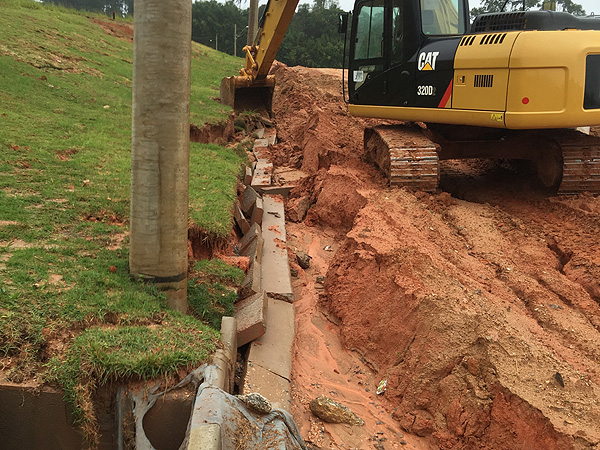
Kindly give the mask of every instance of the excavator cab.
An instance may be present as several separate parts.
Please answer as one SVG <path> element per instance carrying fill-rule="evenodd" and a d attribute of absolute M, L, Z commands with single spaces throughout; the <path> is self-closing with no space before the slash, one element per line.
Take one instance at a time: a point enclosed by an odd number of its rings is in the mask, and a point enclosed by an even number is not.
<path fill-rule="evenodd" d="M 354 104 L 380 105 L 408 107 L 423 107 L 438 106 L 452 80 L 454 54 L 461 37 L 469 30 L 468 0 L 357 0 L 354 8 L 350 38 L 350 56 L 348 78 L 349 103 Z"/>

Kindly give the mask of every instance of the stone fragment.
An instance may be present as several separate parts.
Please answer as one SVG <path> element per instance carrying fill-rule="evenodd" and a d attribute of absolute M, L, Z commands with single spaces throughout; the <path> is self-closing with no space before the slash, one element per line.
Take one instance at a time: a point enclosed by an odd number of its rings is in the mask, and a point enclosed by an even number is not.
<path fill-rule="evenodd" d="M 236 396 L 240 400 L 250 409 L 261 414 L 268 414 L 272 411 L 272 406 L 268 399 L 258 393 L 253 392 L 246 394 Z"/>
<path fill-rule="evenodd" d="M 344 406 L 340 403 L 325 396 L 319 396 L 310 402 L 309 407 L 312 413 L 319 418 L 329 423 L 343 423 L 351 425 L 357 425 L 364 426 L 364 421 L 355 414 L 347 407 Z"/>
<path fill-rule="evenodd" d="M 296 255 L 296 259 L 300 267 L 304 269 L 308 269 L 310 267 L 310 263 L 311 257 L 307 254 L 303 252 L 298 252 Z"/>
<path fill-rule="evenodd" d="M 306 216 L 311 204 L 309 196 L 303 196 L 305 197 L 296 198 L 289 200 L 286 207 L 286 213 L 289 220 L 293 222 L 302 222 Z"/>

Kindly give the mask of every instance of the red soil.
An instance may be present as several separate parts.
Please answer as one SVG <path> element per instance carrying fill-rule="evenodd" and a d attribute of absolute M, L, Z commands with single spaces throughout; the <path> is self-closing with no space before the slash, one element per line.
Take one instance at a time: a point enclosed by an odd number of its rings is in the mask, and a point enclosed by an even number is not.
<path fill-rule="evenodd" d="M 294 414 L 305 439 L 320 448 L 417 448 L 470 449 L 595 449 L 600 441 L 600 199 L 596 196 L 555 197 L 540 187 L 525 165 L 480 161 L 444 162 L 440 191 L 432 195 L 387 187 L 381 175 L 362 159 L 362 128 L 371 121 L 349 117 L 343 102 L 339 72 L 277 65 L 273 68 L 278 83 L 273 104 L 281 142 L 270 149 L 277 166 L 300 167 L 306 174 L 288 199 L 288 209 L 305 196 L 312 203 L 304 222 L 289 225 L 288 248 L 312 255 L 312 268 L 300 271 L 296 283 L 297 338 L 293 375 Z M 366 421 L 365 427 L 324 424 L 311 415 L 307 402 L 322 394 L 344 403 Z M 375 392 L 378 381 L 387 379 L 387 391 L 380 397 Z M 325 275 L 324 290 L 314 279 Z"/>

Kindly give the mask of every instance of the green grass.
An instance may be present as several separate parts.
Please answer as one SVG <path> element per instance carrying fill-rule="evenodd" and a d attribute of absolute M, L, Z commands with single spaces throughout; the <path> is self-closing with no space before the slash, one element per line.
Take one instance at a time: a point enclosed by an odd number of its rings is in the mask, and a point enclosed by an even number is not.
<path fill-rule="evenodd" d="M 220 259 L 198 261 L 195 266 L 194 277 L 188 281 L 188 300 L 191 312 L 196 317 L 210 324 L 214 327 L 220 327 L 221 317 L 233 315 L 234 303 L 237 298 L 237 293 L 229 286 L 238 286 L 242 284 L 245 275 L 243 271 L 235 267 L 231 267 Z"/>
<path fill-rule="evenodd" d="M 190 308 L 196 316 L 186 317 L 167 309 L 164 296 L 150 286 L 133 282 L 128 273 L 128 222 L 129 208 L 131 129 L 132 44 L 124 33 L 117 37 L 106 32 L 97 22 L 113 22 L 103 16 L 39 4 L 31 0 L 3 0 L 0 18 L 0 290 L 0 358 L 9 379 L 19 382 L 33 377 L 60 382 L 84 422 L 94 415 L 85 407 L 85 397 L 95 385 L 111 378 L 133 376 L 145 379 L 206 361 L 216 342 L 221 313 L 231 312 L 231 287 L 239 282 L 239 274 L 231 279 L 229 267 L 216 267 L 217 274 L 200 272 L 190 283 Z M 232 227 L 231 212 L 242 156 L 237 151 L 213 145 L 192 144 L 190 159 L 190 217 L 196 227 L 217 238 L 226 239 Z M 214 100 L 221 77 L 237 73 L 242 61 L 196 44 L 193 44 L 191 118 L 196 125 L 225 120 L 230 110 Z"/>

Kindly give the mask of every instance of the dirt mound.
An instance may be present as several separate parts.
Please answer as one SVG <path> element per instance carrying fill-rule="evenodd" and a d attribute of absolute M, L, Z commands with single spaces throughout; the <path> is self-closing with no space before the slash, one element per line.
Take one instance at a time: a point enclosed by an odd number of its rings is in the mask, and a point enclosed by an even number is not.
<path fill-rule="evenodd" d="M 323 71 L 275 66 L 278 85 L 273 105 L 281 138 L 279 161 L 302 158 L 302 169 L 310 175 L 291 194 L 290 204 L 306 196 L 311 206 L 304 222 L 293 229 L 297 236 L 324 233 L 333 240 L 335 252 L 327 259 L 317 247 L 298 238 L 293 244 L 309 254 L 325 276 L 325 290 L 317 296 L 304 280 L 300 294 L 318 301 L 323 312 L 334 323 L 345 348 L 353 350 L 373 371 L 373 380 L 387 379 L 387 392 L 377 400 L 403 430 L 425 438 L 433 448 L 544 449 L 592 448 L 600 443 L 600 272 L 599 265 L 600 199 L 586 194 L 571 198 L 555 198 L 533 181 L 526 167 L 504 163 L 449 163 L 442 175 L 442 185 L 449 191 L 432 195 L 386 188 L 384 179 L 362 159 L 362 130 L 370 121 L 348 117 L 341 99 L 341 79 Z M 295 385 L 300 428 L 314 430 L 314 423 L 302 412 L 308 396 L 319 393 L 314 384 L 326 384 L 332 374 L 306 374 L 308 363 L 303 342 L 312 339 L 303 334 L 304 325 L 298 322 L 297 350 L 294 379 L 314 381 L 311 386 Z M 332 425 L 323 427 L 331 437 L 328 444 L 340 449 L 345 441 Z M 348 387 L 364 390 L 348 378 Z"/>

